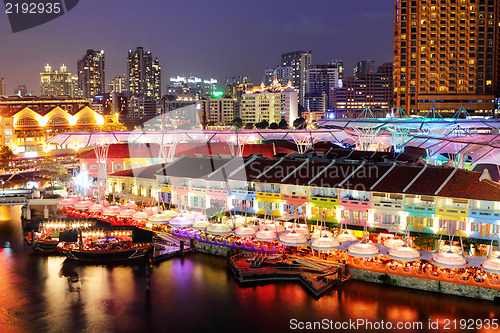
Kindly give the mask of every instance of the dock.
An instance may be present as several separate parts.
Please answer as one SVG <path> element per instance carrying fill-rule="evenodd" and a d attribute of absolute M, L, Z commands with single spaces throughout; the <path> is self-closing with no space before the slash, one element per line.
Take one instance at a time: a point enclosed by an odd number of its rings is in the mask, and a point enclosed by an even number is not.
<path fill-rule="evenodd" d="M 338 286 L 349 279 L 346 266 L 345 264 L 335 263 L 311 257 L 295 256 L 285 256 L 280 254 L 250 253 L 245 252 L 231 257 L 228 262 L 230 268 L 238 282 L 243 283 L 262 283 L 280 281 L 299 281 L 303 287 L 315 296 L 319 298 L 334 286 Z"/>
<path fill-rule="evenodd" d="M 158 232 L 153 240 L 153 262 L 156 263 L 161 262 L 175 256 L 182 255 L 195 251 L 194 246 L 189 242 L 182 238 L 174 236 L 168 233 Z"/>

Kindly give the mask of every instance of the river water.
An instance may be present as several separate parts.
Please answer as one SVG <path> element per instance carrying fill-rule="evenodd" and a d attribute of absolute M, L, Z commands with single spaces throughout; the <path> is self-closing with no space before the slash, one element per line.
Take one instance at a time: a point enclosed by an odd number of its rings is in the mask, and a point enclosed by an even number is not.
<path fill-rule="evenodd" d="M 417 332 L 499 332 L 500 329 L 487 328 L 487 319 L 500 319 L 500 305 L 492 302 L 404 289 L 354 281 L 350 281 L 316 300 L 297 283 L 283 283 L 246 287 L 239 287 L 227 269 L 224 259 L 199 253 L 189 254 L 182 258 L 174 258 L 154 266 L 150 275 L 150 293 L 146 289 L 146 270 L 143 265 L 107 266 L 77 264 L 58 256 L 45 256 L 33 254 L 28 246 L 23 243 L 23 232 L 19 216 L 20 207 L 0 206 L 0 333 L 9 332 L 276 332 L 299 331 L 299 327 L 307 328 L 316 321 L 337 332 L 387 332 L 394 331 Z M 413 329 L 395 330 L 398 325 L 413 325 Z M 475 324 L 484 326 L 480 329 L 472 328 Z M 472 319 L 478 320 L 472 325 Z M 393 330 L 387 329 L 392 324 Z"/>

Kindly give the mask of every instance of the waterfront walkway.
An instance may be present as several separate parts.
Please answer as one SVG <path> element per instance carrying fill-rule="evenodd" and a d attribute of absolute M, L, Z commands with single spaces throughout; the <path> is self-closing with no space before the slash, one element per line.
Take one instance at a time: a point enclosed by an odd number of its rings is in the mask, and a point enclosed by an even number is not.
<path fill-rule="evenodd" d="M 292 255 L 288 256 L 279 254 L 267 254 L 262 252 L 256 253 L 249 253 L 245 252 L 234 256 L 229 259 L 229 265 L 236 278 L 240 283 L 263 282 L 285 281 L 289 280 L 300 281 L 302 285 L 314 295 L 320 297 L 333 286 L 341 284 L 349 278 L 345 265 L 314 258 Z"/>

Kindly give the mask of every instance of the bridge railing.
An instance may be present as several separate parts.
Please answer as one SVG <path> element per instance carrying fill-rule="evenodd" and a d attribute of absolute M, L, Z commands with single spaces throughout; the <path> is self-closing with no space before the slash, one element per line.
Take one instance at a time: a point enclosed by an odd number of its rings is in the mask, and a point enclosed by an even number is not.
<path fill-rule="evenodd" d="M 26 204 L 28 201 L 26 197 L 0 197 L 0 205 L 5 205 L 22 204 Z"/>

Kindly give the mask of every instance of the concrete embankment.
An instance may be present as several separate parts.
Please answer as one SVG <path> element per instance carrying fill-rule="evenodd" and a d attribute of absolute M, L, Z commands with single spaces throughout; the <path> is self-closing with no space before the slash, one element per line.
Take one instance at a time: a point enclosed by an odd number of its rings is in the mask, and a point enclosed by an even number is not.
<path fill-rule="evenodd" d="M 437 280 L 433 280 L 409 276 L 395 274 L 391 274 L 361 269 L 349 266 L 349 272 L 351 275 L 351 279 L 390 285 L 401 287 L 441 293 L 487 300 L 491 300 L 500 299 L 500 289 L 489 288 L 456 283 Z"/>

